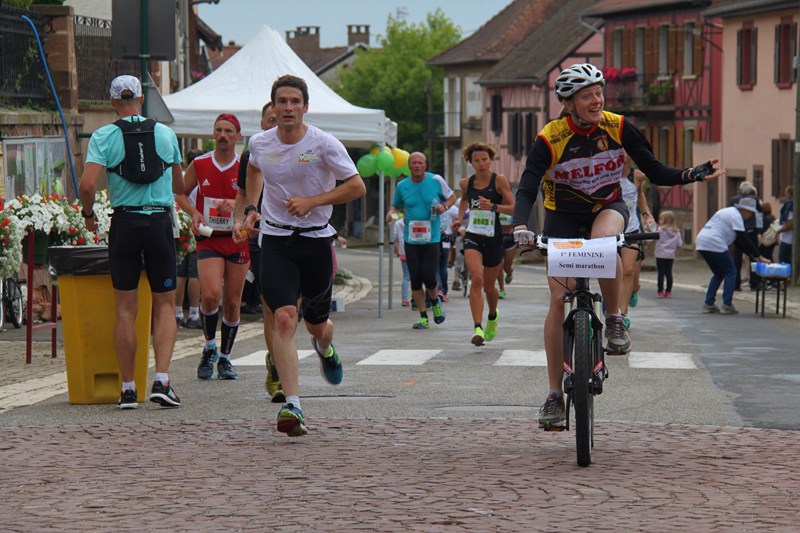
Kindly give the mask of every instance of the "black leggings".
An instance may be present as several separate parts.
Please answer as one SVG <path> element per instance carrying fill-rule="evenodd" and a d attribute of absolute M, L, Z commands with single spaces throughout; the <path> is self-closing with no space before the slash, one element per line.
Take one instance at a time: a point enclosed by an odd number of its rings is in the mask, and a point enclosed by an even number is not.
<path fill-rule="evenodd" d="M 420 290 L 424 284 L 428 290 L 437 289 L 437 283 L 436 274 L 438 269 L 440 252 L 440 243 L 412 244 L 405 242 L 405 248 L 410 277 L 410 283 L 412 291 Z"/>
<path fill-rule="evenodd" d="M 665 292 L 672 292 L 673 278 L 672 272 L 674 259 L 656 258 L 657 276 L 657 291 L 660 293 Z M 666 288 L 665 290 L 664 283 L 666 277 Z"/>

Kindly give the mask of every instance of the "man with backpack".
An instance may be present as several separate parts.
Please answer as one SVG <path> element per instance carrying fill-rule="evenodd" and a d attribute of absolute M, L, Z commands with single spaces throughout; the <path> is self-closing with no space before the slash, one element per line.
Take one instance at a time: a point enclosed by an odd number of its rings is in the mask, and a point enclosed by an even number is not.
<path fill-rule="evenodd" d="M 109 197 L 113 211 L 109 237 L 109 264 L 116 305 L 116 320 L 114 328 L 115 347 L 122 380 L 122 389 L 118 405 L 121 410 L 138 408 L 134 379 L 136 345 L 135 322 L 137 311 L 137 294 L 143 260 L 153 300 L 153 347 L 155 355 L 155 376 L 149 400 L 165 407 L 178 407 L 182 404 L 171 385 L 168 373 L 176 336 L 175 308 L 176 262 L 173 226 L 173 194 L 183 194 L 182 158 L 175 133 L 168 127 L 140 115 L 144 99 L 140 82 L 135 76 L 123 75 L 113 79 L 110 88 L 111 104 L 120 119 L 114 123 L 101 127 L 93 133 L 89 142 L 84 171 L 78 188 L 86 228 L 92 232 L 98 227 L 94 206 L 97 180 L 107 171 Z"/>

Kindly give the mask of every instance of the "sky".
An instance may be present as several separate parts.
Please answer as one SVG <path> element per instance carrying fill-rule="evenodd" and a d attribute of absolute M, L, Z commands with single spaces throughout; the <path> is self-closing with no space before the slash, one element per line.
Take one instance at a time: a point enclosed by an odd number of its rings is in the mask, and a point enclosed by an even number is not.
<path fill-rule="evenodd" d="M 265 24 L 285 38 L 287 30 L 294 30 L 299 26 L 319 26 L 321 47 L 347 46 L 347 24 L 369 24 L 371 45 L 378 46 L 377 35 L 385 35 L 387 15 L 391 14 L 396 18 L 403 17 L 408 24 L 424 23 L 428 13 L 440 7 L 451 21 L 461 28 L 462 38 L 471 34 L 509 4 L 513 0 L 441 0 L 434 2 L 427 0 L 400 0 L 389 2 L 377 0 L 295 0 L 298 2 L 277 2 L 270 0 L 219 0 L 218 4 L 198 4 L 198 12 L 201 19 L 222 36 L 224 44 L 232 40 L 243 46 Z"/>

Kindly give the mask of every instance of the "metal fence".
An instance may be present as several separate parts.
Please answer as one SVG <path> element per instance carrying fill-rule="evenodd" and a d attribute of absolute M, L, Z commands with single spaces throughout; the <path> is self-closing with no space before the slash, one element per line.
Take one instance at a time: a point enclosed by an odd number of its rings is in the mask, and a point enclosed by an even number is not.
<path fill-rule="evenodd" d="M 43 29 L 43 21 L 39 14 L 0 3 L 0 104 L 15 107 L 31 107 L 40 108 L 53 106 L 44 68 L 34 33 L 29 23 L 21 18 L 24 14 L 33 21 L 41 37 Z"/>
<path fill-rule="evenodd" d="M 136 60 L 112 60 L 112 21 L 83 16 L 75 16 L 75 40 L 78 81 L 78 92 L 79 100 L 90 102 L 106 102 L 109 98 L 108 88 L 111 82 L 117 75 L 126 74 L 138 75 L 140 71 L 140 63 Z"/>

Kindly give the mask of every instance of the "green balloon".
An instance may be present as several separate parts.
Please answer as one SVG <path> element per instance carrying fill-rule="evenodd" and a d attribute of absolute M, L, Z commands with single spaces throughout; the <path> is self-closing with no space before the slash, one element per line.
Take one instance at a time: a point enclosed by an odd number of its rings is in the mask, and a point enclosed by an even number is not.
<path fill-rule="evenodd" d="M 402 171 L 402 168 L 398 168 L 393 166 L 390 170 L 386 171 L 386 175 L 391 178 L 396 178 L 400 176 Z"/>
<path fill-rule="evenodd" d="M 394 167 L 394 157 L 390 152 L 386 151 L 382 151 L 377 154 L 376 159 L 377 169 L 386 173 Z"/>
<path fill-rule="evenodd" d="M 408 163 L 406 163 L 405 166 L 400 169 L 401 173 L 401 175 L 408 176 L 412 175 L 411 174 L 410 169 Z"/>
<path fill-rule="evenodd" d="M 366 154 L 359 159 L 356 165 L 360 176 L 365 177 L 373 176 L 376 172 L 376 157 L 370 154 Z"/>

